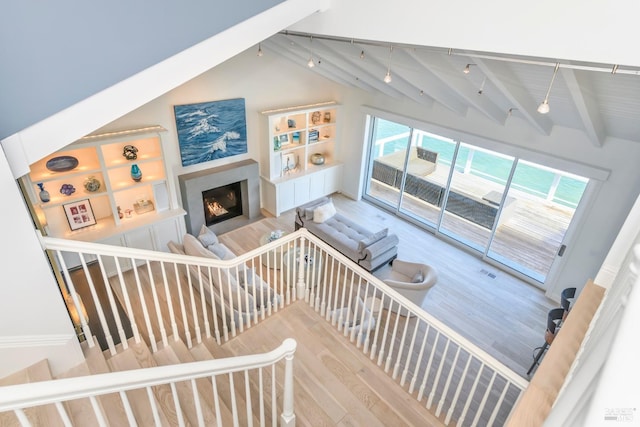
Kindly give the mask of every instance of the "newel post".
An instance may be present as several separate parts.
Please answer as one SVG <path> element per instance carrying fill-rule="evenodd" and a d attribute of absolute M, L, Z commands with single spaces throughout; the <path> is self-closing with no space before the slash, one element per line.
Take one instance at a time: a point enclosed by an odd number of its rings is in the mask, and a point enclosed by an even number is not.
<path fill-rule="evenodd" d="M 300 245 L 298 254 L 298 266 L 297 273 L 296 292 L 296 296 L 298 300 L 304 299 L 306 294 L 305 271 L 305 257 L 306 253 L 305 242 L 305 238 L 300 236 Z"/>
<path fill-rule="evenodd" d="M 283 410 L 281 415 L 280 426 L 283 427 L 295 427 L 295 423 L 296 417 L 294 411 L 294 392 L 293 369 L 293 361 L 294 355 L 290 354 L 285 357 L 285 372 L 284 381 Z"/>

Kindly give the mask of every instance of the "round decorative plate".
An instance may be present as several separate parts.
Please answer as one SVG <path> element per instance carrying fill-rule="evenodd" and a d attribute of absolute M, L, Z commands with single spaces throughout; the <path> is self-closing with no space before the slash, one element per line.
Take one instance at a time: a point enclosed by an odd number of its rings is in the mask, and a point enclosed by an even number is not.
<path fill-rule="evenodd" d="M 77 158 L 70 156 L 60 156 L 51 159 L 47 161 L 46 166 L 47 169 L 54 172 L 63 172 L 72 170 L 77 167 L 79 163 Z"/>

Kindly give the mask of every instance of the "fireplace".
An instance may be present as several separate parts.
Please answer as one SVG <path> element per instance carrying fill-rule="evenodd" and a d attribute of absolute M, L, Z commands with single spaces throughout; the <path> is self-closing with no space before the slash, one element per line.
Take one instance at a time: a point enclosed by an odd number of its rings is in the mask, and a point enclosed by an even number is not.
<path fill-rule="evenodd" d="M 241 182 L 234 183 L 211 189 L 202 192 L 202 196 L 205 219 L 205 224 L 208 226 L 242 215 L 242 199 Z"/>
<path fill-rule="evenodd" d="M 186 212 L 185 223 L 187 232 L 195 235 L 199 233 L 201 226 L 205 225 L 218 234 L 227 232 L 262 218 L 260 207 L 260 184 L 259 167 L 256 161 L 249 159 L 225 165 L 189 173 L 178 176 L 182 205 Z M 207 218 L 209 209 L 205 207 L 206 203 L 205 198 L 209 197 L 208 192 L 227 187 L 235 188 L 236 205 L 237 211 L 234 210 L 229 202 L 229 195 L 228 190 L 211 196 L 218 204 L 211 202 L 211 211 L 215 216 Z M 233 216 L 228 213 L 234 211 Z"/>

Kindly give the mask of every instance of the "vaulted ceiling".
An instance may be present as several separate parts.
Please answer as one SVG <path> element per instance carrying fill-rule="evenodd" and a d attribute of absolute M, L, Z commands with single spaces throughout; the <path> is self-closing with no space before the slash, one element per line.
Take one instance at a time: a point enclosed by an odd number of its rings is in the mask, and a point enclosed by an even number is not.
<path fill-rule="evenodd" d="M 518 117 L 542 135 L 549 135 L 555 125 L 583 131 L 594 146 L 602 146 L 609 137 L 640 141 L 640 69 L 613 64 L 578 63 L 556 59 L 507 56 L 484 52 L 472 52 L 423 46 L 392 45 L 374 41 L 342 39 L 303 33 L 283 32 L 273 36 L 263 42 L 262 47 L 272 53 L 278 54 L 305 68 L 312 57 L 315 66 L 310 70 L 340 84 L 369 91 L 382 93 L 394 98 L 408 98 L 427 107 L 437 103 L 458 115 L 465 116 L 472 108 L 493 122 L 504 125 L 511 117 Z M 536 110 L 545 97 L 551 84 L 548 101 L 550 112 L 542 115 Z M 386 84 L 383 79 L 388 70 L 393 80 Z M 553 77 L 556 64 L 559 64 L 557 75 Z M 470 64 L 468 74 L 462 71 Z"/>

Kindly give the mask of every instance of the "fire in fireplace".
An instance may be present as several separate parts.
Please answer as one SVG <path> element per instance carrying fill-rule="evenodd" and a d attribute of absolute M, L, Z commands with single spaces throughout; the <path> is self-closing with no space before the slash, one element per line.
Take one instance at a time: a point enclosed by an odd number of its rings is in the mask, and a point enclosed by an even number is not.
<path fill-rule="evenodd" d="M 238 216 L 242 215 L 242 200 L 241 183 L 238 182 L 207 190 L 202 192 L 205 220 L 207 226 Z"/>

